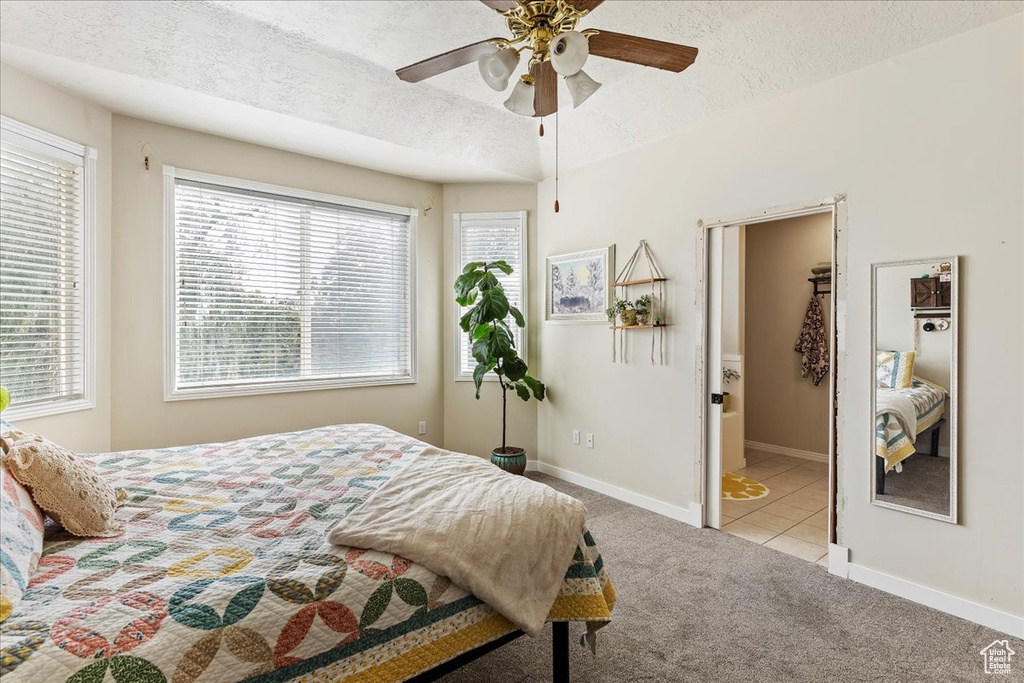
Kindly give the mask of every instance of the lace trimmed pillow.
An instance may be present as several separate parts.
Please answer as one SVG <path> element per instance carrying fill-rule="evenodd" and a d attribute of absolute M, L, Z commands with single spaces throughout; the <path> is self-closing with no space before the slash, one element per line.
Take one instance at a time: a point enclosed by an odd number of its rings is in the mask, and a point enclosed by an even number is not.
<path fill-rule="evenodd" d="M 124 523 L 115 519 L 116 508 L 125 497 L 124 491 L 117 491 L 101 478 L 87 462 L 70 451 L 38 435 L 26 435 L 16 441 L 4 460 L 4 465 L 18 481 L 28 489 L 37 505 L 72 534 L 85 537 L 110 537 L 120 535 L 124 530 Z"/>

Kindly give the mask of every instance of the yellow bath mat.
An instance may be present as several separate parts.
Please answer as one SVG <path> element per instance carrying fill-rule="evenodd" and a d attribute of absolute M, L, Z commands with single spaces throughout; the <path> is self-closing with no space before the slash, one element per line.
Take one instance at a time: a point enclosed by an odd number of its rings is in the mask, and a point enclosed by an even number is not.
<path fill-rule="evenodd" d="M 764 497 L 769 494 L 769 489 L 763 484 L 751 479 L 729 472 L 723 475 L 722 480 L 722 498 L 730 500 L 750 500 Z"/>

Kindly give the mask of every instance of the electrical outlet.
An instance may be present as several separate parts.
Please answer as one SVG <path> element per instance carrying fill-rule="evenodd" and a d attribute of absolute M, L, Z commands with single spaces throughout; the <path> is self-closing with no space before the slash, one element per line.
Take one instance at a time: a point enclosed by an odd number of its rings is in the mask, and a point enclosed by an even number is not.
<path fill-rule="evenodd" d="M 572 433 L 572 441 L 574 445 L 580 445 L 580 430 L 574 429 Z"/>
<path fill-rule="evenodd" d="M 594 433 L 586 433 L 586 447 L 590 449 L 594 448 Z"/>
<path fill-rule="evenodd" d="M 427 434 L 427 421 L 420 421 L 418 425 L 418 434 L 423 435 Z"/>

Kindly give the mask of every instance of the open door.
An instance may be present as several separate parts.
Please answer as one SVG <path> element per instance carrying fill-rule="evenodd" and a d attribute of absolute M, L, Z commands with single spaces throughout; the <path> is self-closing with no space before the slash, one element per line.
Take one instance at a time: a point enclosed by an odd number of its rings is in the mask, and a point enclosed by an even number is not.
<path fill-rule="evenodd" d="M 732 246 L 726 229 L 740 228 L 740 264 L 746 264 L 747 243 L 751 226 L 816 214 L 828 214 L 831 218 L 831 240 L 832 284 L 829 328 L 831 368 L 829 374 L 827 517 L 827 543 L 841 547 L 836 501 L 840 498 L 837 480 L 837 443 L 841 441 L 842 423 L 836 418 L 842 411 L 845 382 L 845 330 L 837 311 L 844 308 L 846 245 L 844 228 L 846 219 L 845 195 L 832 195 L 821 201 L 774 207 L 753 213 L 697 220 L 697 314 L 698 344 L 695 405 L 697 409 L 697 442 L 701 507 L 704 526 L 720 529 L 722 520 L 722 476 L 725 471 L 737 471 L 730 455 L 734 431 L 724 423 L 727 419 L 722 402 L 726 384 L 723 378 L 723 364 L 740 362 L 742 371 L 747 371 L 746 357 L 750 351 L 743 345 L 732 351 L 732 332 L 724 327 L 731 314 L 733 293 L 730 287 Z M 745 315 L 745 277 L 740 284 L 741 297 L 737 313 L 745 323 L 742 330 L 736 330 L 737 340 L 746 335 Z M 744 383 L 738 413 L 744 416 L 748 385 Z M 737 437 L 742 448 L 748 430 L 741 428 Z"/>
<path fill-rule="evenodd" d="M 724 228 L 720 226 L 707 229 L 707 308 L 706 315 L 707 325 L 706 356 L 705 360 L 707 396 L 705 396 L 706 454 L 706 480 L 704 490 L 708 492 L 705 502 L 705 525 L 719 530 L 721 526 L 721 496 L 720 485 L 722 473 L 721 469 L 722 435 L 722 327 Z"/>

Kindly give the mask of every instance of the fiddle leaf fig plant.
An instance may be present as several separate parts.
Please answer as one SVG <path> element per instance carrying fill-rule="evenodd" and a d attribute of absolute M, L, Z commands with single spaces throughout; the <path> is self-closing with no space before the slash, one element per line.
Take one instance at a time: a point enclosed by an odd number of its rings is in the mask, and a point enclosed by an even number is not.
<path fill-rule="evenodd" d="M 525 319 L 521 311 L 509 304 L 506 294 L 494 271 L 499 271 L 507 275 L 513 272 L 512 266 L 502 259 L 492 262 L 469 262 L 455 281 L 456 302 L 469 309 L 460 320 L 460 328 L 470 336 L 472 356 L 477 363 L 472 374 L 479 400 L 483 380 L 488 372 L 496 373 L 502 392 L 502 451 L 506 450 L 507 393 L 513 390 L 524 402 L 532 398 L 543 401 L 547 389 L 542 382 L 528 374 L 528 367 L 516 350 L 510 322 L 521 328 L 525 328 Z"/>

